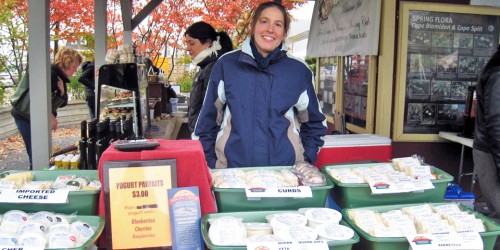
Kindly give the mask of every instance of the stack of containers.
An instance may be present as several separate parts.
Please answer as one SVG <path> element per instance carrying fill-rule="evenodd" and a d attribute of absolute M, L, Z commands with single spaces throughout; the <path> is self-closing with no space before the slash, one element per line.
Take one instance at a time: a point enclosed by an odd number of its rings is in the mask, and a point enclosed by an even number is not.
<path fill-rule="evenodd" d="M 299 214 L 299 210 L 304 211 L 305 208 L 321 208 L 333 211 L 338 214 L 337 224 L 345 226 L 349 225 L 345 221 L 341 220 L 341 214 L 334 210 L 325 207 L 328 194 L 333 187 L 333 183 L 327 177 L 326 185 L 318 186 L 311 186 L 312 197 L 308 198 L 290 198 L 286 197 L 262 198 L 247 198 L 245 188 L 232 188 L 212 187 L 218 209 L 218 213 L 204 215 L 202 219 L 202 232 L 203 238 L 207 246 L 211 249 L 247 249 L 244 243 L 229 246 L 225 245 L 219 245 L 210 238 L 210 234 L 211 222 L 217 219 L 232 218 L 240 218 L 234 224 L 259 224 L 258 230 L 266 230 L 270 225 L 269 216 L 273 214 L 288 213 Z M 343 249 L 347 250 L 351 249 L 353 245 L 359 241 L 359 236 L 353 232 L 354 235 L 348 240 L 327 241 L 330 249 Z M 257 167 L 237 168 L 227 169 L 233 171 L 244 171 L 244 173 L 257 170 L 268 170 L 280 172 L 283 170 L 291 170 L 291 167 L 278 167 L 271 166 L 267 167 Z M 239 232 L 238 227 L 235 227 L 231 232 Z M 246 230 L 249 231 L 248 225 Z"/>
<path fill-rule="evenodd" d="M 389 162 L 374 162 L 370 163 L 346 163 L 322 166 L 323 173 L 333 182 L 335 186 L 330 193 L 333 200 L 341 209 L 345 219 L 356 231 L 360 236 L 360 242 L 355 248 L 371 250 L 376 249 L 407 250 L 410 246 L 406 237 L 375 237 L 357 225 L 357 219 L 350 218 L 350 215 L 358 211 L 363 212 L 367 210 L 377 212 L 385 212 L 409 206 L 416 206 L 424 204 L 442 204 L 448 184 L 453 181 L 453 177 L 447 173 L 433 166 L 429 166 L 431 174 L 437 179 L 431 179 L 434 189 L 426 189 L 422 191 L 399 193 L 373 195 L 369 184 L 362 180 L 357 183 L 354 179 L 347 181 L 346 177 L 339 178 L 338 173 L 345 171 L 348 173 L 364 170 L 371 170 L 384 165 L 389 165 Z M 482 221 L 486 229 L 485 233 L 480 233 L 484 244 L 484 249 L 492 249 L 497 236 L 500 232 L 500 227 L 495 223 L 486 217 L 471 210 L 463 206 L 459 206 L 461 210 L 473 214 Z M 366 157 L 365 161 L 374 160 Z"/>
<path fill-rule="evenodd" d="M 5 215 L 13 213 L 22 214 L 26 215 L 24 220 L 29 220 L 37 214 L 53 214 L 62 218 L 66 216 L 71 226 L 80 226 L 85 228 L 85 236 L 84 240 L 74 245 L 76 247 L 63 247 L 66 249 L 89 249 L 97 240 L 101 234 L 104 228 L 104 221 L 102 217 L 97 216 L 97 212 L 100 190 L 73 191 L 68 192 L 67 202 L 63 204 L 45 203 L 16 203 L 0 201 L 0 228 L 3 224 L 12 222 L 5 219 Z M 99 180 L 97 170 L 45 170 L 23 171 L 15 170 L 13 171 L 7 171 L 0 173 L 0 179 L 7 180 L 17 180 L 13 176 L 20 176 L 26 184 L 20 188 L 27 189 L 31 189 L 35 186 L 53 182 L 59 177 L 68 176 L 74 177 L 75 182 L 80 183 L 81 180 L 86 180 L 93 181 L 98 184 Z M 47 247 L 51 242 L 49 236 L 47 239 Z M 70 229 L 65 231 L 70 234 Z M 50 228 L 48 226 L 47 233 Z"/>

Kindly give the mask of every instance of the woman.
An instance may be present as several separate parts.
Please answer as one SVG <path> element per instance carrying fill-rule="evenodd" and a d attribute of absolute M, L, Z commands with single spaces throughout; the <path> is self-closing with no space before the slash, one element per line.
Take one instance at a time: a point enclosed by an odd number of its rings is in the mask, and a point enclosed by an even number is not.
<path fill-rule="evenodd" d="M 201 21 L 193 24 L 186 30 L 185 35 L 187 50 L 191 58 L 194 65 L 198 65 L 199 69 L 195 75 L 192 85 L 192 89 L 190 93 L 188 117 L 188 126 L 191 133 L 194 131 L 194 128 L 203 103 L 208 83 L 213 66 L 217 59 L 225 53 L 233 49 L 232 41 L 226 32 L 216 32 L 214 28 L 208 23 Z"/>
<path fill-rule="evenodd" d="M 313 73 L 303 61 L 288 55 L 284 43 L 290 24 L 290 17 L 282 5 L 275 2 L 266 2 L 258 5 L 251 22 L 251 37 L 244 42 L 241 49 L 226 54 L 218 60 L 214 66 L 206 96 L 194 133 L 194 138 L 198 138 L 203 146 L 208 166 L 214 168 L 262 166 L 290 166 L 299 161 L 315 162 L 319 149 L 324 143 L 321 138 L 326 132 L 326 122 L 315 93 Z"/>
<path fill-rule="evenodd" d="M 68 100 L 67 89 L 67 85 L 70 81 L 69 79 L 76 71 L 83 60 L 83 58 L 75 49 L 68 47 L 61 47 L 55 56 L 54 62 L 51 66 L 51 99 L 52 103 L 51 122 L 51 127 L 54 132 L 57 128 L 58 124 L 57 118 L 57 109 L 66 106 Z M 15 120 L 18 129 L 24 141 L 30 162 L 30 170 L 32 170 L 32 160 L 31 133 L 30 116 L 28 71 L 23 77 L 12 99 L 12 108 L 11 113 Z"/>

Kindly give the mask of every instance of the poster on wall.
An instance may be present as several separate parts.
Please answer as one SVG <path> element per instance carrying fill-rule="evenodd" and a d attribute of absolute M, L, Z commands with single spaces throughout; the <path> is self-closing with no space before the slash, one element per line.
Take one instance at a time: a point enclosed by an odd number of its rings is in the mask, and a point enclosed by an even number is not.
<path fill-rule="evenodd" d="M 349 56 L 344 58 L 343 91 L 344 98 L 343 107 L 346 122 L 357 126 L 364 129 L 366 128 L 367 118 L 367 108 L 368 86 L 368 80 L 369 56 Z"/>
<path fill-rule="evenodd" d="M 311 23 L 307 47 L 307 57 L 323 57 L 353 55 L 378 55 L 379 30 L 381 9 L 381 0 L 320 0 L 315 2 Z"/>
<path fill-rule="evenodd" d="M 319 85 L 317 89 L 318 97 L 322 109 L 324 114 L 329 117 L 333 120 L 336 110 L 336 101 L 337 75 L 337 62 L 336 57 L 327 57 L 323 58 L 319 58 Z"/>
<path fill-rule="evenodd" d="M 172 247 L 172 239 L 168 198 L 168 190 L 176 186 L 176 159 L 167 159 L 163 160 L 131 161 L 106 161 L 103 166 L 106 215 L 106 236 L 108 247 L 112 249 L 139 249 L 143 248 L 154 249 L 163 249 Z"/>
<path fill-rule="evenodd" d="M 407 36 L 401 39 L 407 39 L 406 61 L 399 62 L 406 65 L 405 76 L 404 117 L 403 134 L 436 134 L 440 131 L 449 131 L 462 132 L 464 123 L 463 115 L 468 87 L 475 84 L 482 68 L 496 49 L 499 39 L 499 16 L 468 13 L 457 13 L 437 11 L 417 10 L 409 10 L 408 15 Z"/>

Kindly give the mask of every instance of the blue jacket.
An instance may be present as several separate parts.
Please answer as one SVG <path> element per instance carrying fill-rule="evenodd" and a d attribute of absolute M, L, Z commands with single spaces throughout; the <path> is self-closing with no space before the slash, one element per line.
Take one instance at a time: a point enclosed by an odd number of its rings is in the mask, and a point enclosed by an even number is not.
<path fill-rule="evenodd" d="M 199 118 L 198 118 L 193 136 L 201 141 L 209 168 L 268 166 L 291 166 L 298 160 L 316 161 L 318 151 L 324 142 L 321 137 L 326 133 L 326 120 L 320 108 L 314 88 L 314 77 L 312 72 L 303 61 L 286 54 L 286 49 L 283 45 L 281 56 L 270 62 L 269 66 L 265 70 L 258 68 L 250 47 L 249 38 L 244 43 L 242 49 L 226 53 L 216 62 L 212 71 L 208 88 Z"/>

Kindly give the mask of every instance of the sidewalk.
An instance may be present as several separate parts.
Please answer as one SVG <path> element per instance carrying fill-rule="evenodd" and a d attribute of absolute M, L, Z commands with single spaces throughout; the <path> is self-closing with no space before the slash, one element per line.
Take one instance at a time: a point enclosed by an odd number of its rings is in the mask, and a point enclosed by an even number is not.
<path fill-rule="evenodd" d="M 22 137 L 18 134 L 14 136 L 1 140 L 0 141 L 0 172 L 11 170 L 29 170 L 29 160 Z M 62 148 L 73 145 L 79 141 L 80 137 L 80 125 L 75 125 L 69 127 L 56 129 L 56 131 L 52 133 L 52 146 Z"/>

